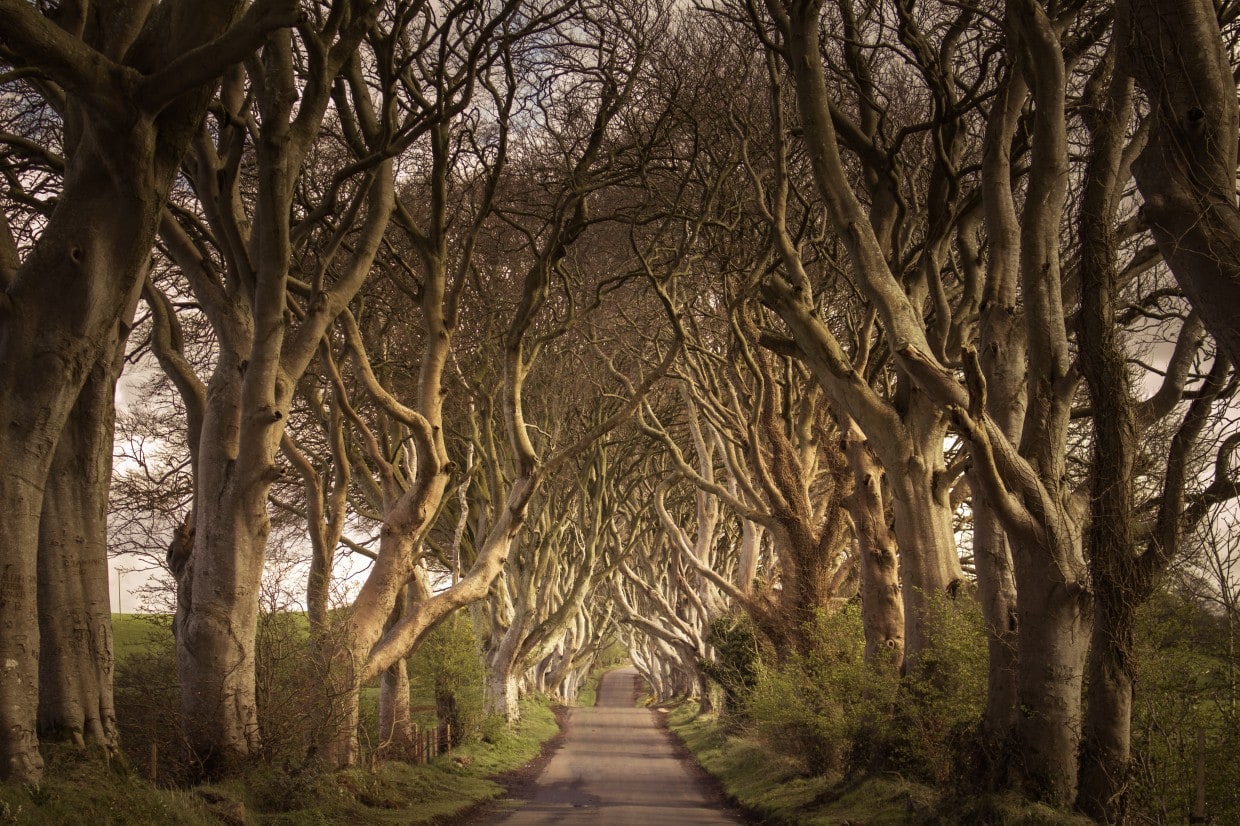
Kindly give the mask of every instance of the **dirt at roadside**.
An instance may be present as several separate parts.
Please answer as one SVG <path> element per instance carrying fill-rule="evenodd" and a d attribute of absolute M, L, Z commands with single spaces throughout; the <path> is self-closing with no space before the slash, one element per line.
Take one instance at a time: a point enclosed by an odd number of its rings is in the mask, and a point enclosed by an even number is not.
<path fill-rule="evenodd" d="M 480 802 L 448 818 L 438 821 L 445 826 L 461 826 L 488 821 L 499 809 L 499 804 L 505 800 L 528 800 L 533 795 L 537 780 L 543 769 L 566 739 L 571 726 L 571 707 L 556 706 L 552 709 L 560 732 L 543 743 L 539 755 L 522 766 L 491 778 L 505 788 L 506 792 L 503 797 Z"/>
<path fill-rule="evenodd" d="M 728 795 L 721 781 L 701 766 L 679 736 L 670 730 L 668 709 L 657 707 L 651 708 L 660 727 L 672 743 L 675 754 L 688 769 L 702 794 L 721 809 L 729 811 L 751 824 L 759 824 L 763 821 L 757 814 L 740 805 L 736 799 Z"/>

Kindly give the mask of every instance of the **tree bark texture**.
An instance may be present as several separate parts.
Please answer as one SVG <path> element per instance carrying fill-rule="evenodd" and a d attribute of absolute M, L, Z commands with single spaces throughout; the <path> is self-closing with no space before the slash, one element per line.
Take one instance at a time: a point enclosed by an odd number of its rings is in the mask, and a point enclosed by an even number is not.
<path fill-rule="evenodd" d="M 58 441 L 43 498 L 38 559 L 38 603 L 41 646 L 40 659 L 39 735 L 43 739 L 62 740 L 81 746 L 97 746 L 109 757 L 117 752 L 118 744 L 112 686 L 114 664 L 107 550 L 108 493 L 111 479 L 115 410 L 115 386 L 123 365 L 125 335 L 113 334 L 85 383 Z M 131 304 L 123 324 L 126 332 L 133 308 Z"/>
<path fill-rule="evenodd" d="M 270 28 L 287 23 L 290 10 L 269 2 L 222 38 L 245 5 L 238 0 L 186 8 L 179 14 L 150 14 L 146 4 L 110 4 L 75 36 L 43 16 L 30 3 L 0 3 L 0 26 L 7 48 L 65 89 L 65 173 L 55 210 L 0 301 L 0 419 L 7 424 L 0 438 L 0 500 L 7 518 L 0 535 L 0 573 L 4 578 L 0 608 L 0 779 L 39 782 L 42 769 L 36 738 L 39 643 L 36 574 L 36 553 L 44 488 L 58 437 L 147 263 L 163 203 L 186 148 L 209 100 L 212 79 Z M 176 61 L 201 46 L 192 68 Z"/>
<path fill-rule="evenodd" d="M 1122 58 L 1149 99 L 1151 124 L 1148 143 L 1132 169 L 1145 202 L 1140 214 L 1152 230 L 1162 256 L 1206 326 L 1233 364 L 1240 364 L 1240 327 L 1235 310 L 1240 304 L 1240 216 L 1236 196 L 1238 106 L 1228 51 L 1220 30 L 1215 5 L 1211 0 L 1125 0 L 1117 4 L 1117 25 L 1127 28 L 1130 40 Z"/>
<path fill-rule="evenodd" d="M 857 540 L 861 572 L 862 621 L 866 644 L 866 660 L 872 662 L 889 662 L 897 669 L 902 668 L 904 651 L 904 606 L 901 598 L 898 565 L 898 548 L 894 536 L 887 525 L 882 486 L 882 468 L 868 446 L 859 428 L 850 420 L 845 428 L 845 451 L 854 476 L 854 488 L 849 504 Z"/>
<path fill-rule="evenodd" d="M 1087 122 L 1091 135 L 1080 223 L 1081 262 L 1080 361 L 1092 404 L 1094 433 L 1090 520 L 1086 533 L 1086 553 L 1096 600 L 1096 614 L 1088 665 L 1088 690 L 1078 791 L 1080 808 L 1094 818 L 1109 823 L 1123 822 L 1130 765 L 1130 739 L 1136 609 L 1149 595 L 1148 583 L 1138 574 L 1135 524 L 1137 520 L 1134 483 L 1139 444 L 1134 395 L 1129 384 L 1126 354 L 1119 341 L 1114 320 L 1119 305 L 1118 242 L 1115 231 L 1117 183 L 1128 175 L 1122 170 L 1133 83 L 1121 73 L 1113 74 Z M 1111 45 L 1112 55 L 1125 52 L 1129 38 L 1121 17 Z"/>
<path fill-rule="evenodd" d="M 1021 776 L 1026 794 L 1060 808 L 1072 806 L 1076 796 L 1081 724 L 1081 701 L 1086 653 L 1089 645 L 1092 611 L 1089 595 L 1071 582 L 1066 583 L 1052 570 L 1041 569 L 1024 578 L 1018 573 L 1018 608 L 1020 615 L 1017 682 L 1019 695 L 1017 741 Z"/>
<path fill-rule="evenodd" d="M 37 553 L 44 492 L 60 435 L 121 314 L 126 298 L 144 267 L 157 212 L 150 200 L 163 194 L 137 190 L 104 172 L 106 145 L 81 151 L 71 158 L 61 202 L 39 241 L 23 263 L 0 311 L 0 418 L 8 424 L 0 438 L 0 502 L 4 503 L 5 523 L 0 531 L 0 573 L 5 578 L 0 593 L 0 734 L 0 776 L 35 783 L 42 774 L 35 727 L 38 704 L 39 639 L 37 593 Z"/>

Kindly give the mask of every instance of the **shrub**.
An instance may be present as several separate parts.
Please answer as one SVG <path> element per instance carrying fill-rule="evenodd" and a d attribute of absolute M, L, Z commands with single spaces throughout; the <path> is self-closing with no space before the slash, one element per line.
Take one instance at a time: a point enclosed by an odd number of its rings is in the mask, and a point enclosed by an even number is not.
<path fill-rule="evenodd" d="M 917 781 L 942 782 L 953 776 L 959 756 L 980 717 L 985 699 L 987 671 L 986 651 L 980 609 L 973 600 L 951 600 L 943 597 L 933 600 L 926 620 L 931 644 L 915 670 L 902 679 L 888 665 L 866 663 L 859 605 L 851 604 L 832 614 L 821 612 L 806 631 L 811 643 L 808 655 L 789 655 L 779 663 L 760 663 L 744 710 L 769 746 L 804 762 L 810 772 L 843 775 L 862 768 L 897 771 Z"/>
<path fill-rule="evenodd" d="M 482 736 L 486 717 L 484 692 L 485 672 L 477 641 L 467 614 L 458 611 L 434 629 L 412 655 L 409 662 L 411 688 L 415 697 L 427 698 L 434 703 L 440 725 L 451 724 L 453 745 Z"/>
<path fill-rule="evenodd" d="M 929 644 L 916 666 L 907 673 L 897 696 L 890 726 L 875 741 L 886 746 L 887 752 L 873 755 L 874 767 L 892 769 L 926 782 L 942 783 L 955 776 L 962 757 L 973 745 L 973 735 L 984 711 L 988 677 L 988 656 L 980 604 L 970 598 L 950 599 L 945 595 L 935 594 L 924 618 Z"/>
<path fill-rule="evenodd" d="M 187 760 L 188 750 L 182 731 L 180 716 L 180 685 L 176 667 L 176 656 L 170 616 L 151 615 L 145 642 L 117 660 L 114 675 L 114 702 L 121 745 L 127 760 L 137 773 L 145 777 L 152 776 L 151 756 L 153 747 L 156 758 L 155 775 L 160 785 L 181 785 L 194 774 Z"/>
<path fill-rule="evenodd" d="M 745 613 L 717 617 L 711 623 L 707 639 L 714 652 L 714 659 L 701 661 L 698 666 L 702 672 L 721 687 L 724 697 L 724 713 L 732 713 L 742 708 L 758 679 L 760 656 L 759 641 L 752 622 Z"/>
<path fill-rule="evenodd" d="M 852 769 L 861 733 L 873 727 L 877 720 L 886 716 L 895 696 L 896 678 L 889 670 L 873 667 L 865 662 L 859 607 L 851 604 L 831 615 L 821 611 L 807 630 L 811 643 L 809 655 L 792 654 L 779 664 L 759 664 L 754 685 L 745 707 L 746 713 L 769 746 L 803 762 L 814 773 L 846 773 Z"/>
<path fill-rule="evenodd" d="M 1240 750 L 1240 705 L 1235 680 L 1236 666 L 1224 617 L 1175 594 L 1160 594 L 1140 610 L 1135 661 L 1136 670 L 1132 727 L 1133 771 L 1130 807 L 1134 821 L 1153 823 L 1184 822 L 1196 798 L 1197 735 L 1200 730 L 1205 746 L 1207 810 L 1216 823 L 1240 823 L 1240 762 L 1234 758 Z"/>

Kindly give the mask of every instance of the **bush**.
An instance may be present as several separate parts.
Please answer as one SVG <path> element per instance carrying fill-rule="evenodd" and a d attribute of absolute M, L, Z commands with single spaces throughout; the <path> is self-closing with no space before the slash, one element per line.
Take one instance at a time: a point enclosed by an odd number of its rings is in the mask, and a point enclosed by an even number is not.
<path fill-rule="evenodd" d="M 984 711 L 988 678 L 988 656 L 980 604 L 970 598 L 952 599 L 938 593 L 932 598 L 924 621 L 930 644 L 916 667 L 907 674 L 897 698 L 887 736 L 875 738 L 886 745 L 887 753 L 872 755 L 876 767 L 896 770 L 925 782 L 942 783 L 958 775 L 959 764 L 973 746 L 973 736 Z"/>
<path fill-rule="evenodd" d="M 757 682 L 761 657 L 758 636 L 748 615 L 740 613 L 717 617 L 711 623 L 707 639 L 714 651 L 714 659 L 701 661 L 698 666 L 702 672 L 721 687 L 724 697 L 724 713 L 740 711 Z"/>
<path fill-rule="evenodd" d="M 951 601 L 944 597 L 933 600 L 927 620 L 931 645 L 914 672 L 901 679 L 890 666 L 866 663 L 859 605 L 852 604 L 833 614 L 820 613 L 807 631 L 812 646 L 808 655 L 791 655 L 777 664 L 760 664 L 744 710 L 762 738 L 773 748 L 802 761 L 813 773 L 846 774 L 864 768 L 895 771 L 920 782 L 942 782 L 953 776 L 959 756 L 981 715 L 985 698 L 987 671 L 986 651 L 979 606 L 972 600 Z"/>
<path fill-rule="evenodd" d="M 197 776 L 192 766 L 180 714 L 180 686 L 170 617 L 152 615 L 147 641 L 117 660 L 114 682 L 115 703 L 122 747 L 128 759 L 144 777 L 150 775 L 151 746 L 155 747 L 158 762 L 156 776 L 160 784 L 181 785 Z M 308 630 L 304 614 L 285 612 L 261 615 L 256 640 L 256 690 L 257 712 L 262 738 L 262 761 L 299 771 L 307 761 L 306 738 L 330 719 L 321 699 L 307 688 L 324 684 L 324 676 L 314 659 L 308 656 Z"/>
<path fill-rule="evenodd" d="M 876 721 L 887 716 L 894 701 L 897 679 L 890 669 L 877 668 L 865 663 L 859 606 L 850 605 L 832 615 L 821 611 L 807 630 L 811 643 L 809 655 L 792 655 L 778 664 L 759 664 L 754 685 L 744 709 L 767 744 L 790 757 L 803 760 L 811 773 L 848 773 L 854 766 L 853 758 L 863 731 L 874 728 Z"/>
<path fill-rule="evenodd" d="M 451 725 L 453 745 L 483 736 L 486 717 L 484 692 L 485 672 L 477 641 L 467 614 L 462 611 L 455 614 L 436 627 L 410 657 L 409 664 L 411 687 L 414 697 L 433 702 L 439 723 Z"/>
<path fill-rule="evenodd" d="M 1234 681 L 1236 666 L 1230 651 L 1225 619 L 1185 598 L 1170 594 L 1158 595 L 1140 611 L 1135 660 L 1136 672 L 1132 728 L 1133 770 L 1130 810 L 1136 823 L 1183 823 L 1196 798 L 1197 732 L 1201 731 L 1205 744 L 1207 810 L 1216 823 L 1240 823 L 1240 763 L 1234 756 L 1240 752 L 1240 701 Z"/>
<path fill-rule="evenodd" d="M 128 762 L 139 775 L 149 778 L 152 774 L 151 757 L 153 747 L 156 757 L 155 776 L 160 785 L 184 785 L 194 774 L 187 759 L 188 749 L 182 731 L 180 715 L 180 686 L 176 666 L 175 645 L 171 627 L 171 616 L 151 615 L 143 644 L 132 648 L 125 656 L 117 659 L 114 674 L 114 701 L 121 746 Z"/>

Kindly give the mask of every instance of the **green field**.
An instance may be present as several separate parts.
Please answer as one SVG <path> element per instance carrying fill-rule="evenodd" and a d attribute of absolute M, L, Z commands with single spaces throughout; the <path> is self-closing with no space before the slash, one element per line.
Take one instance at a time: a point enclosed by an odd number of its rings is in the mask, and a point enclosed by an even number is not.
<path fill-rule="evenodd" d="M 171 617 L 167 615 L 143 614 L 112 614 L 114 655 L 118 661 L 132 654 L 149 651 L 153 648 L 172 640 Z"/>

